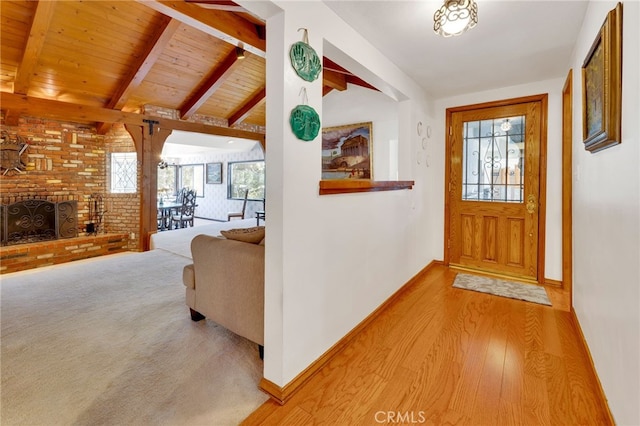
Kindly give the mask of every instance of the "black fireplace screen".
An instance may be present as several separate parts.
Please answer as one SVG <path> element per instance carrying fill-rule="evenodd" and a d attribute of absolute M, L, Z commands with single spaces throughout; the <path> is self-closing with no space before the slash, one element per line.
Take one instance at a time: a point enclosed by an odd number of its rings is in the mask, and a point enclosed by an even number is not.
<path fill-rule="evenodd" d="M 8 245 L 77 237 L 77 200 L 72 200 L 55 202 L 38 199 L 28 199 L 1 206 L 0 211 L 0 231 L 2 245 Z"/>

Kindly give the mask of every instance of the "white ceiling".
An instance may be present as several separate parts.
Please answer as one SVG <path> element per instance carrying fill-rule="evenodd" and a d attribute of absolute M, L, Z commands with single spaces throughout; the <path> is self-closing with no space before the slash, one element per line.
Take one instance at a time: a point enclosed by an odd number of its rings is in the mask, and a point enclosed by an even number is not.
<path fill-rule="evenodd" d="M 589 2 L 583 0 L 561 1 L 476 0 L 478 7 L 478 23 L 476 27 L 457 37 L 444 38 L 433 33 L 433 14 L 444 2 L 431 0 L 417 1 L 369 1 L 323 0 L 329 7 L 435 98 L 440 98 L 554 78 L 565 77 L 569 69 L 571 55 Z"/>
<path fill-rule="evenodd" d="M 188 156 L 204 155 L 217 152 L 228 152 L 251 151 L 259 142 L 252 140 L 234 138 L 173 130 L 171 134 L 164 143 L 162 154 L 162 158 L 180 158 Z"/>

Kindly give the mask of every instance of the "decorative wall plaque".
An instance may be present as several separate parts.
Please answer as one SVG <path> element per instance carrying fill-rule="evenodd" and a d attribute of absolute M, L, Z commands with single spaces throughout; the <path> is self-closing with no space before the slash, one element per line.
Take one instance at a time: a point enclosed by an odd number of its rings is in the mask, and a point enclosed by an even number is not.
<path fill-rule="evenodd" d="M 293 132 L 299 140 L 310 141 L 316 138 L 320 129 L 320 121 L 319 116 L 313 108 L 307 105 L 298 105 L 291 111 L 290 118 L 290 125 Z"/>
<path fill-rule="evenodd" d="M 308 43 L 308 34 L 307 29 L 301 28 L 297 31 L 304 30 L 303 41 L 297 42 L 292 45 L 290 49 L 290 58 L 292 66 L 298 75 L 303 79 L 310 82 L 315 80 L 318 76 L 322 68 L 322 64 L 316 52 Z"/>
<path fill-rule="evenodd" d="M 25 139 L 19 135 L 11 136 L 7 131 L 2 131 L 0 142 L 0 171 L 2 175 L 6 175 L 10 173 L 23 173 L 26 168 L 26 164 L 22 158 L 29 145 Z"/>

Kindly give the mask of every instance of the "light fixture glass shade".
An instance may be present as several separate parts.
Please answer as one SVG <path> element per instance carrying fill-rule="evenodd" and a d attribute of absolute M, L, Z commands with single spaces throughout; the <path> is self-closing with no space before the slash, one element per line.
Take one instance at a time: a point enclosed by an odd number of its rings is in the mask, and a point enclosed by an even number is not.
<path fill-rule="evenodd" d="M 445 37 L 457 36 L 474 27 L 478 23 L 477 6 L 474 0 L 445 0 L 444 4 L 434 13 L 434 32 Z"/>

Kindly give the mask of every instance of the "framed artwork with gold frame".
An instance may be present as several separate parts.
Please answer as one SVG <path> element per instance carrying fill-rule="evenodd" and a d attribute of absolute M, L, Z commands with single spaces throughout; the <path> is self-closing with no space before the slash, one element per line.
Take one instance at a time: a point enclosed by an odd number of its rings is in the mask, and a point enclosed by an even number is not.
<path fill-rule="evenodd" d="M 609 12 L 597 36 L 588 53 L 582 66 L 582 85 L 583 141 L 586 150 L 593 153 L 612 146 L 621 143 L 622 85 L 622 4 L 618 3 L 615 9 Z"/>
<path fill-rule="evenodd" d="M 322 128 L 322 180 L 335 179 L 355 179 L 372 180 L 373 172 L 372 131 L 372 122 L 358 123 L 326 128 Z"/>

